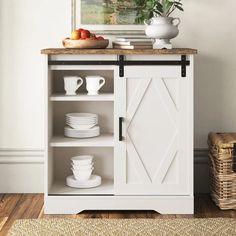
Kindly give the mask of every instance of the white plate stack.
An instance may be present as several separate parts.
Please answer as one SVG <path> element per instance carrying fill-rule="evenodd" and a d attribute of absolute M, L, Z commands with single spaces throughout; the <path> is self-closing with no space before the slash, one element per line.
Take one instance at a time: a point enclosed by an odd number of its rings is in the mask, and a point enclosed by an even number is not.
<path fill-rule="evenodd" d="M 88 155 L 85 155 L 81 156 L 76 156 L 71 158 L 71 169 L 73 173 L 73 176 L 68 176 L 66 180 L 67 185 L 71 187 L 78 188 L 89 188 L 96 187 L 100 185 L 101 185 L 101 177 L 96 175 L 92 175 L 92 172 L 94 168 L 93 156 Z"/>
<path fill-rule="evenodd" d="M 97 126 L 98 122 L 98 116 L 97 114 L 87 113 L 68 113 L 70 114 L 66 114 L 66 122 L 67 126 L 64 128 L 64 132 L 65 136 L 73 138 L 88 138 L 95 137 L 100 135 L 100 128 L 101 127 Z"/>

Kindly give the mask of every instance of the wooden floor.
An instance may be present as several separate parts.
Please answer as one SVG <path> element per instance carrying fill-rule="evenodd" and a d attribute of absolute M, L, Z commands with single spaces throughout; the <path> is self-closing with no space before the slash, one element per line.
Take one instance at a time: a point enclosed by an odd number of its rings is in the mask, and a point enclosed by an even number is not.
<path fill-rule="evenodd" d="M 26 219 L 62 217 L 71 218 L 76 218 L 80 219 L 85 218 L 107 218 L 111 219 L 124 218 L 181 218 L 200 218 L 223 217 L 236 218 L 236 211 L 232 210 L 222 211 L 217 207 L 213 203 L 208 195 L 199 195 L 195 196 L 195 215 L 161 215 L 153 211 L 86 211 L 81 213 L 77 215 L 44 215 L 43 210 L 43 194 L 0 194 L 0 219 L 5 218 L 6 221 L 0 234 L 1 235 L 6 235 L 6 233 L 16 219 Z"/>

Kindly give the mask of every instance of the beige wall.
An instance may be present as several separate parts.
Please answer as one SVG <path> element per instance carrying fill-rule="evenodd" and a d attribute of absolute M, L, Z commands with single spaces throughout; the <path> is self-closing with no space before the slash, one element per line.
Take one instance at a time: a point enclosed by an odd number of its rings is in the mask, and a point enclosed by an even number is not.
<path fill-rule="evenodd" d="M 235 44 L 236 40 L 236 16 L 235 12 L 236 6 L 236 0 L 230 0 L 224 1 L 216 0 L 185 0 L 185 12 L 180 15 L 182 22 L 180 29 L 181 31 L 179 37 L 174 41 L 178 47 L 193 47 L 198 49 L 199 53 L 195 61 L 195 148 L 201 148 L 206 147 L 206 139 L 208 131 L 232 132 L 236 132 L 236 48 Z"/>
<path fill-rule="evenodd" d="M 40 53 L 40 49 L 46 47 L 59 47 L 61 43 L 62 38 L 70 32 L 70 0 L 39 0 L 1 0 L 0 3 L 0 115 L 0 149 L 43 149 L 44 145 L 43 140 L 44 135 L 43 131 L 44 115 L 44 85 L 43 81 L 44 77 L 43 64 L 43 57 Z"/>
<path fill-rule="evenodd" d="M 39 53 L 40 48 L 59 46 L 63 37 L 69 34 L 70 28 L 70 0 L 64 0 L 20 0 L 0 0 L 0 110 L 1 114 L 0 119 L 0 148 L 11 149 L 43 149 L 43 106 L 44 98 L 42 57 Z M 236 39 L 236 16 L 234 12 L 236 8 L 236 0 L 228 0 L 224 2 L 219 0 L 185 0 L 185 12 L 180 14 L 182 20 L 179 37 L 173 41 L 178 47 L 193 47 L 199 49 L 199 54 L 196 58 L 195 65 L 195 148 L 206 148 L 206 136 L 209 131 L 236 131 L 236 99 L 235 95 L 236 87 L 236 51 L 234 43 Z"/>

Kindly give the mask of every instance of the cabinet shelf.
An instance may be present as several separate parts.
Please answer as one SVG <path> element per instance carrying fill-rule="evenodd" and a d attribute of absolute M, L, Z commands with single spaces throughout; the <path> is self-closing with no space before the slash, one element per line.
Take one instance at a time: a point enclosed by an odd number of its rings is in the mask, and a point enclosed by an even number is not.
<path fill-rule="evenodd" d="M 97 95 L 89 96 L 91 95 L 84 94 L 80 94 L 72 96 L 65 95 L 61 93 L 62 94 L 52 94 L 50 97 L 50 101 L 114 101 L 114 94 L 112 93 L 105 93 Z"/>
<path fill-rule="evenodd" d="M 113 147 L 114 145 L 114 139 L 113 134 L 101 134 L 100 136 L 92 138 L 79 139 L 73 138 L 69 138 L 62 135 L 60 136 L 55 136 L 51 139 L 50 144 L 51 147 Z"/>
<path fill-rule="evenodd" d="M 74 188 L 69 187 L 65 185 L 65 180 L 59 181 L 54 182 L 49 190 L 49 195 L 64 195 L 62 196 L 71 195 L 113 195 L 114 193 L 114 187 L 113 180 L 111 179 L 103 179 L 102 177 L 102 183 L 100 186 L 93 188 L 84 189 Z"/>

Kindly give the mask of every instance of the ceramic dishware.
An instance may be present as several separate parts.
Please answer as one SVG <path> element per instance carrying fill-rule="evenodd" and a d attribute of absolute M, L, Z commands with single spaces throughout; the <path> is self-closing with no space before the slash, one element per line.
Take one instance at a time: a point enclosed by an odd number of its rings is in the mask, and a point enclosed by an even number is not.
<path fill-rule="evenodd" d="M 71 166 L 72 169 L 77 171 L 78 169 L 78 171 L 83 170 L 89 170 L 93 168 L 94 164 L 93 161 L 91 164 L 87 165 L 73 165 L 75 164 L 71 163 L 72 168 Z"/>
<path fill-rule="evenodd" d="M 104 78 L 100 76 L 87 76 L 86 79 L 86 88 L 88 92 L 88 95 L 97 95 L 99 94 L 99 90 L 100 90 L 103 85 L 104 87 L 105 82 L 105 78 Z"/>
<path fill-rule="evenodd" d="M 70 127 L 76 130 L 86 130 L 92 128 L 96 125 L 96 123 L 89 125 L 81 125 L 71 124 L 73 123 L 67 125 L 71 126 Z"/>
<path fill-rule="evenodd" d="M 68 126 L 67 125 L 64 129 L 64 134 L 66 137 L 75 138 L 89 138 L 96 137 L 100 135 L 100 127 L 98 126 L 94 126 L 93 128 L 87 129 L 77 129 L 79 130 L 71 128 Z"/>
<path fill-rule="evenodd" d="M 97 175 L 91 175 L 89 179 L 86 181 L 82 181 L 76 180 L 74 176 L 71 175 L 66 178 L 66 184 L 71 187 L 76 188 L 91 188 L 96 187 L 100 185 L 101 185 L 101 177 Z"/>
<path fill-rule="evenodd" d="M 85 181 L 89 179 L 91 175 L 94 168 L 92 168 L 88 170 L 82 170 L 84 171 L 78 170 L 76 170 L 72 169 L 73 174 L 75 179 L 77 179 L 79 181 Z"/>
<path fill-rule="evenodd" d="M 83 79 L 79 77 L 75 76 L 65 76 L 64 79 L 64 88 L 66 92 L 66 95 L 76 95 L 76 90 L 78 90 L 78 89 L 83 83 Z"/>
<path fill-rule="evenodd" d="M 75 156 L 71 158 L 71 162 L 75 165 L 90 165 L 92 162 L 94 157 L 91 155 L 78 155 L 80 156 Z"/>
<path fill-rule="evenodd" d="M 65 127 L 65 134 L 66 136 L 72 134 L 78 134 L 82 136 L 84 135 L 82 134 L 86 134 L 90 137 L 93 137 L 93 135 L 95 136 L 99 134 L 99 127 L 95 127 L 98 123 L 98 116 L 97 114 L 87 113 L 69 113 L 67 114 L 66 115 L 66 125 L 68 125 L 68 127 Z"/>
<path fill-rule="evenodd" d="M 95 120 L 99 117 L 98 116 L 97 114 L 87 113 L 69 113 L 65 115 L 67 116 L 66 117 L 68 120 L 82 122 L 86 122 Z"/>

